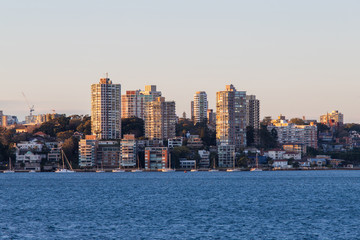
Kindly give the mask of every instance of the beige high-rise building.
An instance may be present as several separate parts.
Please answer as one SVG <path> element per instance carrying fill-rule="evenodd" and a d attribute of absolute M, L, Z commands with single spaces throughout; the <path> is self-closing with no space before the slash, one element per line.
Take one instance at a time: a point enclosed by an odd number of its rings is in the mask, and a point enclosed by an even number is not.
<path fill-rule="evenodd" d="M 145 87 L 145 91 L 141 91 L 140 94 L 143 95 L 144 101 L 143 99 L 144 104 L 148 103 L 149 102 L 155 101 L 159 96 L 160 98 L 162 93 L 159 91 L 157 91 L 156 85 L 146 85 Z"/>
<path fill-rule="evenodd" d="M 121 96 L 121 110 L 122 108 L 121 114 L 122 118 L 128 118 L 133 117 L 144 118 L 144 98 L 140 90 L 134 90 L 132 91 L 126 91 L 126 94 Z"/>
<path fill-rule="evenodd" d="M 199 91 L 194 94 L 193 109 L 194 119 L 194 124 L 204 121 L 207 117 L 207 113 L 208 105 L 207 96 L 206 92 L 202 91 Z"/>
<path fill-rule="evenodd" d="M 260 129 L 260 102 L 256 97 L 255 95 L 247 95 L 246 98 L 246 126 L 250 126 L 254 128 L 255 129 Z"/>
<path fill-rule="evenodd" d="M 175 128 L 176 124 L 175 101 L 170 101 L 166 102 L 164 97 L 158 97 L 155 101 L 146 103 L 145 106 L 145 137 L 151 139 L 165 139 L 174 138 L 176 134 L 176 130 Z"/>
<path fill-rule="evenodd" d="M 121 99 L 122 105 L 121 103 L 122 118 L 138 117 L 139 118 L 144 119 L 145 104 L 149 102 L 155 101 L 156 97 L 161 97 L 161 92 L 156 90 L 156 85 L 146 85 L 144 91 L 138 90 L 134 90 L 128 91 L 127 90 L 125 95 L 122 95 Z"/>
<path fill-rule="evenodd" d="M 342 125 L 344 122 L 344 115 L 338 111 L 336 110 L 335 110 L 330 113 L 325 114 L 320 116 L 320 123 L 330 126 L 335 126 Z"/>
<path fill-rule="evenodd" d="M 227 85 L 225 91 L 217 92 L 216 97 L 216 136 L 218 145 L 222 144 L 233 145 L 237 148 L 246 146 L 246 91 L 237 91 L 233 85 Z"/>
<path fill-rule="evenodd" d="M 101 78 L 99 84 L 91 84 L 91 118 L 92 122 L 91 127 L 92 134 L 95 135 L 99 139 L 121 139 L 121 84 L 113 84 L 109 78 Z"/>

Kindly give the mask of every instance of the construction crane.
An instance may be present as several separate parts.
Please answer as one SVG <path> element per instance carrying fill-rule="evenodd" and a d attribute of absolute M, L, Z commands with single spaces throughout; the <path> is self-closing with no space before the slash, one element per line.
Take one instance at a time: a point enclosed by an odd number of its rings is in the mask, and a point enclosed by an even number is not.
<path fill-rule="evenodd" d="M 25 94 L 24 93 L 23 91 L 22 94 L 27 104 L 30 111 L 30 116 L 32 116 L 32 112 L 36 111 L 34 109 L 34 105 L 31 106 Z"/>

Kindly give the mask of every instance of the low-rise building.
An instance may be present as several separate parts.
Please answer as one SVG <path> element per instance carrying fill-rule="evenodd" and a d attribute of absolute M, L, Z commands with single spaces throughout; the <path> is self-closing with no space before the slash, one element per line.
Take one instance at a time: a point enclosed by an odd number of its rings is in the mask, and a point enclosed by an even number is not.
<path fill-rule="evenodd" d="M 100 140 L 102 141 L 98 141 L 98 143 L 96 147 L 96 158 L 95 162 L 97 167 L 108 168 L 118 168 L 120 164 L 120 145 L 118 141 L 110 140 Z"/>
<path fill-rule="evenodd" d="M 181 147 L 183 143 L 183 137 L 174 137 L 176 138 L 172 138 L 168 139 L 168 147 L 169 149 L 173 149 L 175 147 Z"/>
<path fill-rule="evenodd" d="M 201 158 L 199 164 L 199 168 L 208 168 L 210 164 L 210 152 L 205 150 L 198 150 L 198 154 L 199 154 Z"/>
<path fill-rule="evenodd" d="M 146 147 L 145 150 L 145 169 L 148 170 L 159 170 L 161 169 L 168 168 L 168 148 L 166 147 Z"/>
<path fill-rule="evenodd" d="M 95 135 L 87 135 L 86 134 L 85 139 L 80 140 L 79 145 L 79 166 L 84 168 L 85 167 L 94 167 L 96 164 L 97 155 L 97 151 L 98 141 Z"/>
<path fill-rule="evenodd" d="M 121 166 L 125 168 L 132 168 L 136 167 L 137 161 L 137 142 L 135 138 L 135 135 L 131 134 L 126 134 L 128 135 L 124 135 L 122 140 L 121 143 Z"/>
<path fill-rule="evenodd" d="M 290 164 L 289 166 L 288 164 L 288 160 L 280 159 L 282 160 L 274 160 L 272 166 L 277 169 L 282 169 L 291 168 Z"/>
<path fill-rule="evenodd" d="M 194 169 L 196 165 L 196 160 L 191 160 L 183 159 L 178 160 L 180 161 L 180 168 L 183 169 Z"/>
<path fill-rule="evenodd" d="M 218 164 L 220 168 L 227 168 L 232 167 L 234 166 L 235 158 L 235 146 L 233 145 L 220 144 L 219 146 L 218 144 Z"/>

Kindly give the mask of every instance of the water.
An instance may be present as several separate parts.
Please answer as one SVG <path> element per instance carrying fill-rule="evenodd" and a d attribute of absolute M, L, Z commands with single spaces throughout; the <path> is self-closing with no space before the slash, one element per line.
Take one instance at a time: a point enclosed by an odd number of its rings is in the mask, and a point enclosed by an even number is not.
<path fill-rule="evenodd" d="M 73 174 L 33 173 L 0 174 L 0 239 L 360 239 L 360 209 L 359 205 L 360 189 L 360 171 L 294 171 L 292 172 L 243 172 L 147 173 L 77 173 Z"/>

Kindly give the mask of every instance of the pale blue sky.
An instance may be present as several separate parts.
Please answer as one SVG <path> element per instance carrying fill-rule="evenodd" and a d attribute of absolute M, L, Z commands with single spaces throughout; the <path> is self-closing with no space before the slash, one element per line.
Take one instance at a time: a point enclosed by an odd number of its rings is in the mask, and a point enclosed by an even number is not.
<path fill-rule="evenodd" d="M 261 101 L 261 116 L 270 115 L 274 117 L 281 113 L 289 117 L 304 116 L 310 119 L 318 119 L 320 114 L 336 109 L 344 113 L 346 122 L 360 122 L 360 109 L 358 105 L 360 98 L 360 58 L 360 1 L 306 0 L 298 1 L 284 0 L 212 1 L 208 0 L 200 1 L 138 1 L 42 0 L 22 1 L 0 0 L 0 109 L 6 114 L 16 114 L 22 119 L 29 111 L 21 94 L 22 90 L 35 106 L 36 114 L 49 112 L 53 109 L 60 113 L 75 114 L 90 114 L 90 84 L 95 83 L 108 72 L 113 82 L 122 84 L 122 91 L 144 88 L 148 84 L 156 84 L 167 100 L 175 100 L 178 114 L 190 111 L 190 105 L 194 92 L 201 90 L 207 91 L 211 107 L 215 108 L 215 93 L 231 83 L 238 89 L 256 95 Z"/>

